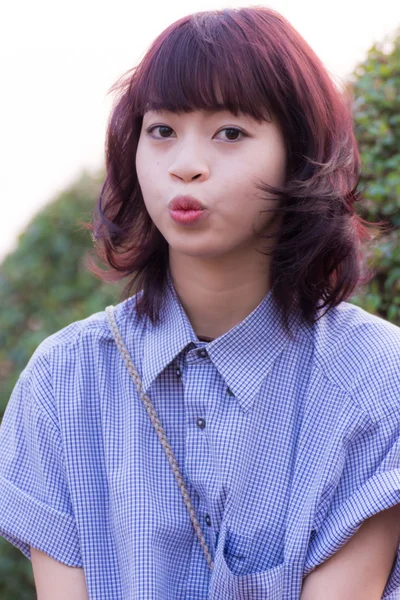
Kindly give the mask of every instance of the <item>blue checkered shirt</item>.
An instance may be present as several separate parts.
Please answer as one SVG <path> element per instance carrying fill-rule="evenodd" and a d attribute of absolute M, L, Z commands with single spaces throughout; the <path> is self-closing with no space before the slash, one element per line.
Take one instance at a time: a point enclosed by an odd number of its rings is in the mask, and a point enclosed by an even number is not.
<path fill-rule="evenodd" d="M 292 340 L 285 334 L 271 292 L 244 321 L 211 342 L 199 341 L 172 285 L 164 297 L 159 324 L 138 320 L 133 296 L 115 307 L 116 322 L 159 416 L 179 464 L 214 561 L 214 570 L 209 568 L 164 451 L 115 344 L 104 311 L 70 325 L 45 340 L 35 352 L 15 386 L 0 429 L 0 533 L 29 558 L 31 545 L 64 564 L 84 568 L 90 600 L 298 600 L 303 577 L 331 556 L 354 534 L 365 519 L 400 502 L 400 329 L 344 301 L 312 326 L 298 322 Z M 382 598 L 400 599 L 400 559 L 398 555 Z"/>

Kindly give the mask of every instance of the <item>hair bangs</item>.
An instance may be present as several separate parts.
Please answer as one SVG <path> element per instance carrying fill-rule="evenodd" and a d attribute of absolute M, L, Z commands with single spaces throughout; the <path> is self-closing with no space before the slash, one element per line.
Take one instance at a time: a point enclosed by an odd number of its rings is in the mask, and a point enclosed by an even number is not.
<path fill-rule="evenodd" d="M 256 52 L 249 52 L 248 47 L 238 43 L 231 30 L 222 28 L 223 20 L 215 21 L 213 35 L 189 21 L 183 26 L 177 27 L 165 40 L 161 40 L 151 49 L 147 61 L 143 61 L 139 67 L 132 83 L 132 89 L 135 99 L 136 115 L 142 115 L 148 110 L 167 110 L 173 112 L 190 112 L 194 110 L 217 111 L 227 110 L 235 114 L 244 113 L 259 121 L 271 119 L 270 105 L 266 91 L 270 87 L 266 81 L 259 85 L 260 81 L 254 78 L 255 63 L 260 60 Z"/>

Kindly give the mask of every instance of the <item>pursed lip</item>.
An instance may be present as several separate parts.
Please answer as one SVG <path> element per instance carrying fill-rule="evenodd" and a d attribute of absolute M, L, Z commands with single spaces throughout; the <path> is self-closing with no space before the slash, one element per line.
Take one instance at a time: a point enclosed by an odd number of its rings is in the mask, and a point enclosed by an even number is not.
<path fill-rule="evenodd" d="M 195 198 L 191 196 L 187 195 L 183 195 L 181 196 L 177 196 L 172 199 L 168 204 L 168 208 L 171 210 L 205 210 L 206 207 L 199 201 Z"/>

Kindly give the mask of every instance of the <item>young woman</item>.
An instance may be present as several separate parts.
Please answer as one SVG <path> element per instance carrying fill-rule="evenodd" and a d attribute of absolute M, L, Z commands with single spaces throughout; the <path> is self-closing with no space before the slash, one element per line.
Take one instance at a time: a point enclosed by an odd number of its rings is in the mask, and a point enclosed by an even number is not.
<path fill-rule="evenodd" d="M 369 239 L 368 228 L 355 212 L 360 164 L 348 105 L 309 46 L 282 16 L 265 8 L 244 8 L 194 14 L 175 22 L 157 38 L 140 64 L 115 87 L 119 92 L 107 133 L 107 174 L 92 228 L 99 252 L 109 265 L 108 279 L 127 276 L 137 291 L 114 308 L 115 326 L 108 310 L 71 325 L 42 342 L 18 380 L 2 424 L 0 440 L 0 533 L 32 560 L 39 599 L 148 600 L 375 600 L 400 598 L 399 526 L 400 480 L 400 329 L 345 301 L 366 277 L 361 244 Z M 183 492 L 131 375 L 126 365 L 128 352 L 161 421 L 188 492 Z"/>

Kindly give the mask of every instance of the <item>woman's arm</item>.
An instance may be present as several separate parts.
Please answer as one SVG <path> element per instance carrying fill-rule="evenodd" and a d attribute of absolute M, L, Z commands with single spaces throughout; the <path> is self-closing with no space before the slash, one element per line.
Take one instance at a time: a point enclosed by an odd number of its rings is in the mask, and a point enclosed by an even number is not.
<path fill-rule="evenodd" d="M 70 567 L 57 561 L 46 554 L 38 550 L 31 547 L 31 559 L 37 594 L 37 600 L 88 600 L 88 596 L 83 568 Z"/>
<path fill-rule="evenodd" d="M 400 537 L 400 504 L 381 512 L 367 519 L 348 542 L 334 555 L 324 563 L 319 566 L 304 579 L 300 600 L 380 600 L 382 595 L 395 559 Z"/>

